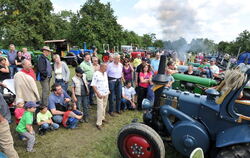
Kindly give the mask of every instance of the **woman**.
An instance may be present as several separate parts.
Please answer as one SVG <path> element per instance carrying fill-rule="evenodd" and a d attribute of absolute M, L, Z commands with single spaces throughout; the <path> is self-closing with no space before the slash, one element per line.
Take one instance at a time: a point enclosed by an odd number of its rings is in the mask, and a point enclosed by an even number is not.
<path fill-rule="evenodd" d="M 55 63 L 54 64 L 55 81 L 55 83 L 57 83 L 61 85 L 65 92 L 68 88 L 68 84 L 70 75 L 70 71 L 66 63 L 61 61 L 60 56 L 57 54 L 53 56 L 53 59 Z"/>
<path fill-rule="evenodd" d="M 125 58 L 124 60 L 123 67 L 123 71 L 122 69 L 123 73 L 123 77 L 122 78 L 124 83 L 127 81 L 131 81 L 132 83 L 133 74 L 134 70 L 129 61 L 129 59 Z"/>
<path fill-rule="evenodd" d="M 2 57 L 0 57 L 0 82 L 1 82 L 6 79 L 10 79 L 10 72 L 8 67 L 9 65 L 6 58 Z"/>
<path fill-rule="evenodd" d="M 143 65 L 142 68 L 142 72 L 139 73 L 140 80 L 139 84 L 138 93 L 138 102 L 137 100 L 138 106 L 138 110 L 142 110 L 142 105 L 141 107 L 142 101 L 143 99 L 147 97 L 147 92 L 148 88 L 152 83 L 152 74 L 150 68 L 151 67 L 147 64 L 148 65 Z"/>
<path fill-rule="evenodd" d="M 15 59 L 15 63 L 17 67 L 17 71 L 20 71 L 22 68 L 22 61 L 26 58 L 22 55 L 24 54 L 20 51 L 17 52 L 17 57 Z"/>

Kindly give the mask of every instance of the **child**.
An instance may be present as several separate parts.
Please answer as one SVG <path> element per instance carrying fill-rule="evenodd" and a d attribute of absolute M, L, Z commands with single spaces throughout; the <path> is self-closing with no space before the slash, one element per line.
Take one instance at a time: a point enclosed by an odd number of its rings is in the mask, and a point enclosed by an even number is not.
<path fill-rule="evenodd" d="M 40 135 L 44 135 L 48 129 L 53 130 L 55 130 L 59 128 L 59 125 L 53 122 L 51 118 L 52 118 L 52 115 L 50 111 L 48 111 L 47 107 L 43 105 L 41 106 L 40 107 L 40 111 L 37 115 L 37 123 L 40 127 L 39 129 L 39 133 Z"/>
<path fill-rule="evenodd" d="M 16 131 L 21 135 L 27 138 L 28 139 L 27 146 L 27 152 L 35 152 L 35 149 L 34 151 L 33 147 L 35 143 L 35 133 L 32 126 L 33 120 L 33 114 L 36 110 L 37 104 L 31 101 L 29 101 L 24 105 L 25 109 L 25 111 L 17 127 L 16 126 Z"/>
<path fill-rule="evenodd" d="M 15 119 L 17 126 L 19 124 L 20 120 L 21 119 L 23 114 L 24 114 L 25 110 L 23 107 L 24 107 L 24 100 L 20 98 L 16 99 L 16 108 L 14 112 Z"/>
<path fill-rule="evenodd" d="M 24 106 L 24 100 L 20 98 L 16 99 L 16 108 L 14 112 L 15 120 L 16 124 L 18 125 L 20 121 L 20 120 L 22 117 L 25 111 Z M 19 135 L 19 138 L 22 140 L 28 140 L 23 136 Z"/>
<path fill-rule="evenodd" d="M 168 67 L 166 67 L 165 71 L 167 76 L 166 80 L 168 81 L 166 85 L 165 86 L 165 87 L 172 88 L 172 85 L 174 82 L 175 81 L 173 76 L 171 74 L 171 72 L 170 72 Z"/>
<path fill-rule="evenodd" d="M 88 120 L 88 98 L 89 92 L 88 83 L 86 79 L 86 76 L 83 71 L 80 67 L 77 67 L 75 70 L 76 74 L 75 75 L 72 79 L 72 98 L 77 105 L 78 106 L 78 110 L 82 111 L 84 115 L 84 120 L 87 124 Z"/>
<path fill-rule="evenodd" d="M 62 122 L 63 126 L 70 129 L 76 128 L 79 120 L 81 120 L 83 116 L 82 112 L 81 112 L 77 110 L 76 111 L 76 107 L 75 103 L 70 102 L 68 105 L 68 109 L 64 114 Z"/>
<path fill-rule="evenodd" d="M 134 101 L 134 95 L 136 94 L 135 90 L 132 86 L 132 85 L 131 81 L 126 81 L 125 83 L 125 87 L 122 88 L 122 93 L 121 108 L 123 110 L 130 109 L 132 110 L 136 108 Z"/>

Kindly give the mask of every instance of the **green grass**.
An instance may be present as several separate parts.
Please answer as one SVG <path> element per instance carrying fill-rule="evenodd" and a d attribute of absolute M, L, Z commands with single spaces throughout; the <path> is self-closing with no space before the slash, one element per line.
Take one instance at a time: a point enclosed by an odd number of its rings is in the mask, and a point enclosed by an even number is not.
<path fill-rule="evenodd" d="M 79 124 L 79 128 L 71 130 L 72 129 L 66 129 L 62 127 L 56 131 L 49 132 L 42 136 L 36 135 L 36 144 L 33 148 L 37 151 L 34 153 L 27 153 L 25 149 L 26 149 L 26 142 L 19 140 L 16 132 L 14 122 L 11 126 L 12 135 L 15 143 L 15 148 L 19 154 L 20 158 L 119 158 L 121 157 L 118 150 L 116 143 L 119 130 L 125 125 L 130 123 L 134 118 L 138 118 L 142 122 L 142 112 L 134 111 L 127 111 L 121 115 L 115 117 L 111 117 L 107 114 L 106 119 L 110 122 L 107 124 L 105 124 L 104 128 L 100 131 L 95 127 L 96 117 L 96 105 L 90 109 L 90 118 L 89 123 L 85 123 Z M 166 158 L 181 158 L 180 154 L 168 146 L 166 146 Z M 71 71 L 71 78 L 74 73 L 74 69 L 70 67 Z M 41 91 L 40 83 L 37 83 L 39 90 Z M 34 125 L 36 132 L 37 130 L 37 125 Z M 50 81 L 53 82 L 53 79 Z"/>

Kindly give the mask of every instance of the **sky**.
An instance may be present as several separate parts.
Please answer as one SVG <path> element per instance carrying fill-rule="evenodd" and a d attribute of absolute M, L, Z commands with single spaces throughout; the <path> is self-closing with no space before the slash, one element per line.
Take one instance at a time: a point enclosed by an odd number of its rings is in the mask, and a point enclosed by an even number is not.
<path fill-rule="evenodd" d="M 165 41 L 168 40 L 175 40 L 184 37 L 189 42 L 194 38 L 207 38 L 213 40 L 217 43 L 221 41 L 233 41 L 239 34 L 245 30 L 250 31 L 250 22 L 249 18 L 250 14 L 249 5 L 250 7 L 250 1 L 246 0 L 101 0 L 102 3 L 110 2 L 111 6 L 114 10 L 114 15 L 118 18 L 118 23 L 122 25 L 124 29 L 135 32 L 140 35 L 151 33 L 155 33 L 157 38 Z M 58 12 L 62 10 L 71 10 L 75 12 L 80 9 L 81 5 L 83 5 L 86 0 L 51 0 L 54 8 L 54 12 Z"/>

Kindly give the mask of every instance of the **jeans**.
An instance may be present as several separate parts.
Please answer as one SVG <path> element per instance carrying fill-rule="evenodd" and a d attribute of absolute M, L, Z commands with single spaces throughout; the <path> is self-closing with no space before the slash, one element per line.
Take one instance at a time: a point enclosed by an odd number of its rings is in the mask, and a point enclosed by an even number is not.
<path fill-rule="evenodd" d="M 129 100 L 122 98 L 121 101 L 121 109 L 124 110 L 129 109 L 133 109 L 131 105 L 131 102 Z"/>
<path fill-rule="evenodd" d="M 88 96 L 80 96 L 76 95 L 77 100 L 77 104 L 78 110 L 83 112 L 84 115 L 82 116 L 87 117 L 88 117 Z"/>
<path fill-rule="evenodd" d="M 63 116 L 61 115 L 54 115 L 52 118 L 54 122 L 58 124 L 62 123 Z"/>
<path fill-rule="evenodd" d="M 42 98 L 41 101 L 42 99 L 42 104 L 46 106 L 48 106 L 48 100 L 50 88 L 50 78 L 47 77 L 45 80 L 41 81 L 40 82 L 42 89 Z"/>
<path fill-rule="evenodd" d="M 11 79 L 13 79 L 16 72 L 16 65 L 11 65 L 9 66 L 10 74 Z"/>
<path fill-rule="evenodd" d="M 62 79 L 56 79 L 55 82 L 56 83 L 60 85 L 61 85 L 61 86 L 66 93 L 68 89 L 68 83 L 64 83 L 66 82 Z"/>
<path fill-rule="evenodd" d="M 19 134 L 27 138 L 28 139 L 27 144 L 27 151 L 32 151 L 33 149 L 33 147 L 35 143 L 35 134 L 32 134 L 28 132 L 23 132 L 25 133 L 21 133 Z"/>
<path fill-rule="evenodd" d="M 50 129 L 55 130 L 53 129 L 58 129 L 59 127 L 60 126 L 56 123 L 48 124 L 49 123 L 45 123 L 41 125 L 41 128 L 46 130 Z"/>
<path fill-rule="evenodd" d="M 77 127 L 78 121 L 78 119 L 71 117 L 69 117 L 67 123 L 67 128 L 68 128 L 72 129 Z"/>
<path fill-rule="evenodd" d="M 147 97 L 147 88 L 141 87 L 139 85 L 138 90 L 138 99 L 137 97 L 138 110 L 142 110 L 142 100 Z"/>
<path fill-rule="evenodd" d="M 116 112 L 120 112 L 121 94 L 122 96 L 122 84 L 120 79 L 119 79 L 115 81 L 109 81 L 109 88 L 110 92 L 109 97 L 109 113 L 114 112 L 114 107 L 113 105 L 115 100 L 113 99 L 116 99 Z"/>
<path fill-rule="evenodd" d="M 89 104 L 93 104 L 93 100 L 94 92 L 92 86 L 90 86 L 92 81 L 89 80 L 88 83 L 89 92 L 88 101 Z"/>

